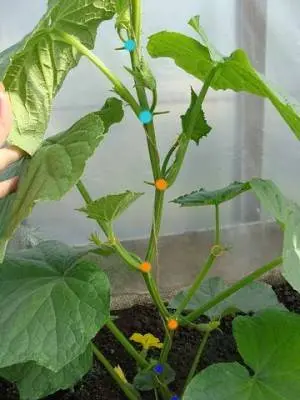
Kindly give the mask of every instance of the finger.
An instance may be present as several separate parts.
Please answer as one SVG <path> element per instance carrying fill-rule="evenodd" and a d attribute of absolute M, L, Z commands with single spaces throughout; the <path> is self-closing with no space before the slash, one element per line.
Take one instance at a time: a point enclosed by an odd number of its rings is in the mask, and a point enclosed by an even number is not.
<path fill-rule="evenodd" d="M 13 192 L 16 190 L 18 182 L 18 177 L 14 177 L 14 178 L 4 181 L 0 182 L 0 199 L 3 198 L 12 192 Z"/>
<path fill-rule="evenodd" d="M 18 160 L 21 159 L 24 154 L 24 152 L 20 149 L 14 146 L 11 146 L 11 147 L 0 149 L 0 172 L 1 172 L 9 166 L 9 165 Z"/>
<path fill-rule="evenodd" d="M 4 87 L 2 83 L 0 83 L 0 147 L 5 142 L 12 128 L 12 119 L 13 121 L 12 110 L 11 105 L 8 93 L 6 93 Z"/>

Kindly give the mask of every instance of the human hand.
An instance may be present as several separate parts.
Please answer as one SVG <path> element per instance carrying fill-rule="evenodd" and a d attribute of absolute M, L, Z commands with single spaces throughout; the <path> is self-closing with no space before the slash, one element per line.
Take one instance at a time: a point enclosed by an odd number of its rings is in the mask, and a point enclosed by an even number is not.
<path fill-rule="evenodd" d="M 12 127 L 12 121 L 13 119 L 11 105 L 8 94 L 7 94 L 3 85 L 0 81 L 0 173 L 12 163 L 20 159 L 24 154 L 22 150 L 14 146 L 12 146 L 1 148 L 4 145 Z M 4 197 L 15 190 L 17 186 L 18 177 L 12 177 L 14 178 L 4 181 L 0 182 L 0 199 Z"/>

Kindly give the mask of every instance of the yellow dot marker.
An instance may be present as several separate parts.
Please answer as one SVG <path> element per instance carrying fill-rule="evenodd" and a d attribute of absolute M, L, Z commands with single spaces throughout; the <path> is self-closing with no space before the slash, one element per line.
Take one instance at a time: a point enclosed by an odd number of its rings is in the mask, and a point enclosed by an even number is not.
<path fill-rule="evenodd" d="M 179 325 L 177 320 L 175 319 L 169 319 L 167 325 L 169 330 L 173 331 L 177 329 Z"/>
<path fill-rule="evenodd" d="M 152 265 L 148 262 L 144 261 L 146 262 L 141 263 L 139 267 L 139 270 L 144 273 L 149 273 L 152 269 Z"/>
<path fill-rule="evenodd" d="M 166 190 L 168 186 L 168 182 L 164 179 L 162 178 L 155 180 L 155 185 L 156 189 L 160 191 L 164 191 Z"/>

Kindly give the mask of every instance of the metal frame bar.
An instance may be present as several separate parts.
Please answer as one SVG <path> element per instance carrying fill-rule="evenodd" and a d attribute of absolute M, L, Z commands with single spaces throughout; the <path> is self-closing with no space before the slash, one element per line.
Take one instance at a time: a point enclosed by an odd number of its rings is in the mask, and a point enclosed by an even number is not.
<path fill-rule="evenodd" d="M 240 92 L 237 96 L 237 122 L 236 131 L 234 169 L 233 173 L 236 180 L 247 180 L 253 177 L 260 177 L 262 172 L 263 160 L 264 124 L 265 111 L 264 106 L 265 100 L 256 96 Z M 267 23 L 267 6 L 268 0 L 236 0 L 236 34 L 238 47 L 243 48 L 248 54 L 254 66 L 259 72 L 264 73 L 266 64 L 266 45 Z M 260 220 L 260 210 L 259 203 L 250 194 L 246 194 L 238 200 L 235 209 L 234 220 L 238 222 L 250 222 Z"/>

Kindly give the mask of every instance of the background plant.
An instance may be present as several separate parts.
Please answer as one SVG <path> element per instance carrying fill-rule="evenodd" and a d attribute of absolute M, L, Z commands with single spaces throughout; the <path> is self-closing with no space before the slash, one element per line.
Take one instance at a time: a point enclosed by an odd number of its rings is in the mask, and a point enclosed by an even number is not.
<path fill-rule="evenodd" d="M 192 89 L 190 107 L 181 117 L 182 130 L 173 145 L 163 158 L 156 142 L 155 119 L 159 117 L 156 81 L 141 50 L 141 0 L 48 0 L 48 10 L 33 31 L 18 43 L 0 54 L 0 77 L 10 95 L 14 113 L 14 127 L 8 141 L 22 149 L 29 155 L 6 172 L 5 177 L 18 172 L 20 176 L 18 191 L 0 202 L 0 255 L 3 262 L 0 272 L 0 375 L 17 383 L 22 399 L 38 399 L 61 388 L 70 387 L 90 369 L 93 353 L 108 371 L 129 399 L 140 399 L 142 390 L 153 390 L 156 398 L 178 399 L 168 386 L 175 378 L 175 372 L 168 364 L 168 356 L 176 329 L 186 325 L 199 331 L 199 349 L 188 373 L 183 399 L 199 399 L 199 392 L 204 399 L 225 399 L 228 394 L 226 387 L 230 382 L 231 398 L 256 400 L 274 398 L 296 399 L 300 392 L 300 386 L 296 383 L 299 363 L 299 317 L 285 311 L 268 285 L 253 281 L 282 263 L 284 276 L 295 289 L 300 290 L 298 238 L 299 234 L 299 207 L 284 197 L 272 182 L 258 179 L 247 182 L 235 182 L 227 187 L 216 191 L 198 190 L 173 201 L 183 206 L 213 206 L 215 213 L 215 244 L 208 252 L 207 259 L 191 287 L 177 294 L 167 307 L 160 295 L 152 271 L 159 236 L 165 193 L 176 181 L 191 141 L 197 144 L 212 131 L 205 118 L 202 106 L 209 89 L 243 91 L 269 99 L 296 136 L 300 137 L 300 117 L 291 104 L 274 92 L 252 66 L 245 52 L 239 49 L 228 56 L 221 55 L 208 40 L 197 15 L 188 22 L 196 32 L 198 40 L 173 32 L 160 32 L 150 37 L 147 48 L 151 57 L 170 57 L 183 70 L 204 82 L 199 94 Z M 148 147 L 154 193 L 153 219 L 147 251 L 143 259 L 127 251 L 120 242 L 114 231 L 114 221 L 143 194 L 130 191 L 93 199 L 81 179 L 86 162 L 109 132 L 110 126 L 123 120 L 123 103 L 129 105 L 141 124 Z M 220 227 L 221 204 L 251 189 L 285 230 L 283 256 L 269 262 L 230 287 L 218 278 L 205 279 L 217 259 L 229 249 L 222 242 Z M 165 330 L 164 344 L 151 341 L 161 348 L 160 357 L 156 359 L 149 358 L 145 338 L 140 339 L 143 348 L 140 352 L 119 330 L 110 315 L 110 291 L 108 279 L 98 266 L 85 257 L 89 250 L 103 255 L 115 252 L 134 270 L 142 275 L 154 303 L 160 312 Z M 6 245 L 18 226 L 38 201 L 60 200 L 75 184 L 85 203 L 79 210 L 97 223 L 107 238 L 103 244 L 95 233 L 91 237 L 92 245 L 87 249 L 73 249 L 56 241 L 46 241 L 32 249 L 5 255 Z M 88 58 L 111 83 L 118 98 L 109 98 L 100 111 L 88 114 L 64 132 L 43 141 L 53 101 L 69 71 L 76 66 L 82 56 Z M 221 317 L 237 311 L 258 313 L 253 317 L 238 317 L 234 322 L 234 334 L 245 362 L 254 374 L 238 364 L 223 364 L 210 367 L 194 377 L 199 361 L 211 332 L 219 327 Z M 129 52 L 130 65 L 126 70 L 133 77 L 136 94 L 132 93 L 120 80 L 91 50 L 94 46 L 97 29 L 102 22 L 113 18 L 121 43 L 120 48 Z M 105 324 L 137 362 L 137 376 L 130 384 L 119 367 L 115 369 L 91 341 L 98 331 Z M 198 317 L 204 314 L 210 319 L 207 323 L 198 323 Z M 288 341 L 291 347 L 277 345 Z M 287 378 L 278 381 L 279 374 Z"/>

